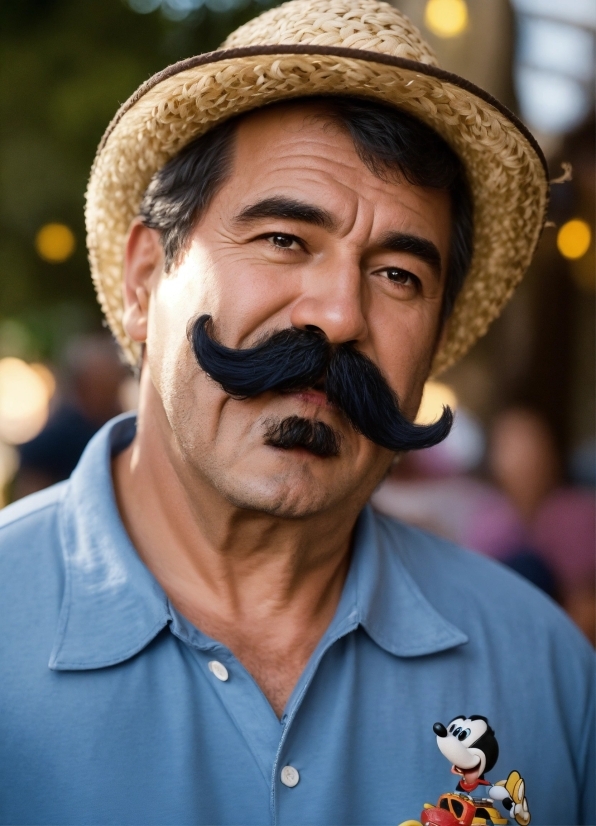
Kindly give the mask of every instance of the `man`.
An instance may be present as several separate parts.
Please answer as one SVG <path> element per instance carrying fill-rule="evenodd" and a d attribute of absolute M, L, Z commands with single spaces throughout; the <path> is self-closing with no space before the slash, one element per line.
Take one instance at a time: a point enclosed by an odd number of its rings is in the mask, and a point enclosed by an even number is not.
<path fill-rule="evenodd" d="M 520 125 L 484 94 L 433 67 L 430 51 L 398 11 L 374 0 L 295 0 L 249 23 L 226 42 L 224 51 L 178 64 L 152 79 L 121 109 L 101 144 L 89 185 L 87 214 L 92 271 L 108 321 L 127 355 L 142 366 L 138 420 L 126 416 L 107 425 L 92 441 L 70 481 L 7 510 L 1 532 L 4 653 L 1 819 L 11 823 L 385 824 L 418 816 L 423 803 L 452 788 L 432 727 L 435 722 L 473 713 L 487 716 L 499 739 L 501 778 L 516 769 L 525 777 L 535 823 L 593 823 L 591 653 L 576 631 L 547 599 L 498 566 L 371 512 L 365 504 L 398 453 L 440 441 L 450 428 L 450 412 L 426 428 L 412 424 L 427 376 L 460 356 L 499 311 L 530 257 L 543 221 L 547 184 L 538 150 Z M 528 823 L 527 799 L 521 792 L 513 807 L 519 823 Z"/>

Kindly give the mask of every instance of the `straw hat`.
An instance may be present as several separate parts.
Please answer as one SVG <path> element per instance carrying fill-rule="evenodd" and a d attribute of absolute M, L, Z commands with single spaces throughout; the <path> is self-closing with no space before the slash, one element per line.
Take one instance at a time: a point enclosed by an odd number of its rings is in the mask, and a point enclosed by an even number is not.
<path fill-rule="evenodd" d="M 379 99 L 414 115 L 438 132 L 464 161 L 474 201 L 474 252 L 471 267 L 450 319 L 448 337 L 434 360 L 433 373 L 442 371 L 464 355 L 499 313 L 530 263 L 544 223 L 548 197 L 548 181 L 544 157 L 530 133 L 504 106 L 468 81 L 439 69 L 433 52 L 410 21 L 392 5 L 376 0 L 292 0 L 255 18 L 230 35 L 219 50 L 178 62 L 149 79 L 123 104 L 108 127 L 97 152 L 87 192 L 86 218 L 91 272 L 102 309 L 113 332 L 131 363 L 138 361 L 140 347 L 129 339 L 123 329 L 122 266 L 126 233 L 152 175 L 191 140 L 227 118 L 279 100 L 308 95 L 351 94 Z"/>

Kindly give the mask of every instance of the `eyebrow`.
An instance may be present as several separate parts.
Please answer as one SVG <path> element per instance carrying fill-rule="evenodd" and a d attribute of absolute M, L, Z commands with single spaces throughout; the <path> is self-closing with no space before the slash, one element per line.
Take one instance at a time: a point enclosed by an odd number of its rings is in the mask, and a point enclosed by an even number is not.
<path fill-rule="evenodd" d="M 258 201 L 242 209 L 233 219 L 236 225 L 248 224 L 258 220 L 274 218 L 298 221 L 320 227 L 330 232 L 336 231 L 338 226 L 336 219 L 325 209 L 300 201 L 280 196 L 275 196 Z M 442 262 L 441 255 L 436 245 L 427 239 L 414 235 L 393 231 L 383 236 L 377 246 L 382 250 L 411 253 L 430 266 L 437 278 L 441 276 Z"/>
<path fill-rule="evenodd" d="M 328 211 L 316 206 L 292 199 L 281 197 L 270 197 L 259 201 L 242 209 L 234 218 L 234 223 L 239 225 L 246 224 L 262 219 L 277 218 L 298 221 L 320 227 L 331 232 L 337 229 L 337 222 Z"/>
<path fill-rule="evenodd" d="M 414 235 L 397 232 L 390 232 L 382 237 L 378 245 L 379 249 L 397 252 L 404 252 L 412 254 L 430 266 L 437 278 L 440 278 L 442 266 L 442 261 L 440 253 L 436 245 L 427 239 Z"/>

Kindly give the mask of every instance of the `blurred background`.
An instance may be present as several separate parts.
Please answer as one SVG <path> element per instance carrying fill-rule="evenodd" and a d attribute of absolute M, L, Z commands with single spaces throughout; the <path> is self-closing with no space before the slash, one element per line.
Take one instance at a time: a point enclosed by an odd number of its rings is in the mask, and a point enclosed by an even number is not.
<path fill-rule="evenodd" d="M 469 78 L 508 105 L 534 131 L 548 159 L 554 183 L 549 218 L 533 266 L 505 312 L 467 358 L 426 388 L 419 420 L 433 420 L 445 402 L 457 409 L 457 423 L 444 444 L 401 460 L 374 497 L 374 506 L 505 562 L 558 600 L 591 640 L 595 641 L 595 252 L 595 177 L 594 72 L 596 1 L 587 0 L 393 0 L 421 29 L 436 51 L 442 67 Z M 83 215 L 85 185 L 98 141 L 115 111 L 143 80 L 173 61 L 216 48 L 231 30 L 276 2 L 265 0 L 3 0 L 0 9 L 0 506 L 69 475 L 89 438 L 111 416 L 135 406 L 136 384 L 102 325 L 87 267 Z"/>

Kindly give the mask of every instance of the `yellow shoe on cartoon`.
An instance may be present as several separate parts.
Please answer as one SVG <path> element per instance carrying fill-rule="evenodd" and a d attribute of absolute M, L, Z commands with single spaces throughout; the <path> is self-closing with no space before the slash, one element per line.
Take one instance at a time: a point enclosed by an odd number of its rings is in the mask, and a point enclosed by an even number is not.
<path fill-rule="evenodd" d="M 519 826 L 527 826 L 530 822 L 531 817 L 527 800 L 525 796 L 525 782 L 518 772 L 514 770 L 508 776 L 505 786 L 513 802 L 510 812 L 514 817 Z"/>
<path fill-rule="evenodd" d="M 527 800 L 525 796 L 525 782 L 518 771 L 512 770 L 506 780 L 498 781 L 495 785 L 503 788 L 512 802 L 509 812 L 515 819 L 516 823 L 520 826 L 526 826 L 530 823 L 531 817 Z M 498 795 L 491 794 L 492 799 L 497 799 Z"/>

